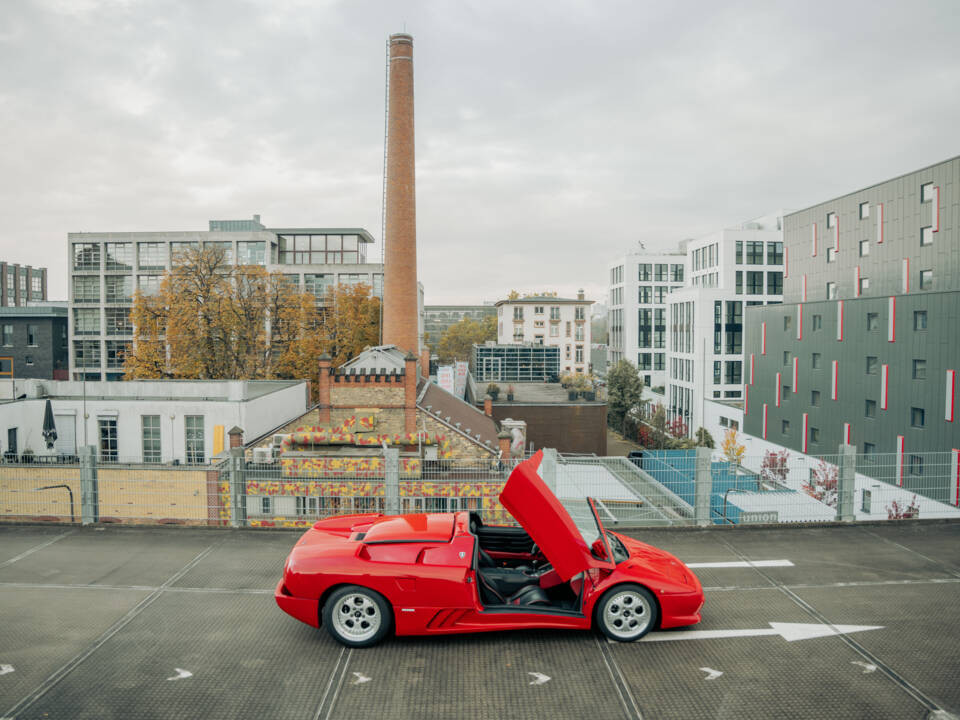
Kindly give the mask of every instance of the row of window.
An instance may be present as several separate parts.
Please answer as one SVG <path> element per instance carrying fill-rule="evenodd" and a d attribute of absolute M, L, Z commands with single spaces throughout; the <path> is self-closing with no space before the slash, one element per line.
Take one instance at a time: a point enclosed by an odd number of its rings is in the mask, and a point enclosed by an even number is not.
<path fill-rule="evenodd" d="M 926 331 L 928 327 L 928 315 L 926 310 L 918 310 L 913 312 L 913 327 L 914 331 Z M 867 331 L 880 331 L 880 314 L 876 312 L 866 312 L 866 327 Z M 823 316 L 820 314 L 812 314 L 810 320 L 810 327 L 813 332 L 821 331 L 823 327 Z M 783 328 L 785 332 L 792 331 L 793 323 L 793 315 L 789 314 L 783 316 Z"/>
<path fill-rule="evenodd" d="M 692 251 L 692 271 L 695 272 L 704 269 L 715 267 L 719 264 L 719 243 L 715 243 Z"/>
<path fill-rule="evenodd" d="M 637 359 L 638 370 L 646 371 L 654 370 L 659 371 L 665 370 L 665 353 L 648 353 L 638 353 L 638 361 Z"/>
<path fill-rule="evenodd" d="M 559 322 L 561 318 L 560 311 L 560 306 L 550 306 L 549 311 L 551 322 Z M 521 321 L 524 319 L 524 306 L 518 305 L 513 307 L 513 321 Z M 585 321 L 585 306 L 575 306 L 574 311 L 574 319 L 577 321 Z M 544 315 L 547 306 L 534 306 L 534 315 Z M 497 313 L 502 316 L 502 306 Z"/>
<path fill-rule="evenodd" d="M 79 271 L 93 270 L 120 271 L 127 272 L 132 270 L 135 266 L 141 269 L 163 269 L 183 252 L 199 249 L 201 243 L 192 241 L 180 242 L 105 242 L 79 242 L 73 244 L 73 268 Z M 245 265 L 262 264 L 266 263 L 266 243 L 262 241 L 240 241 L 236 243 L 237 263 Z M 223 253 L 224 261 L 231 264 L 234 262 L 234 243 L 230 241 L 207 241 L 202 244 L 204 249 L 216 249 Z M 104 264 L 101 269 L 101 258 Z"/>
<path fill-rule="evenodd" d="M 643 285 L 638 287 L 638 304 L 666 304 L 667 296 L 674 290 L 679 288 L 679 286 L 658 285 L 650 286 Z"/>
<path fill-rule="evenodd" d="M 660 263 L 642 263 L 638 265 L 638 281 L 643 282 L 677 282 L 682 283 L 684 280 L 684 264 Z"/>
<path fill-rule="evenodd" d="M 764 288 L 766 284 L 766 294 L 773 295 L 783 295 L 783 272 L 777 271 L 766 272 L 766 283 L 764 283 L 764 271 L 741 271 L 737 270 L 735 274 L 736 295 L 744 294 L 744 289 L 748 295 L 764 295 Z M 746 278 L 746 284 L 743 283 Z"/>
<path fill-rule="evenodd" d="M 73 344 L 74 354 L 74 366 L 78 368 L 92 368 L 99 369 L 101 365 L 101 342 L 97 340 L 75 340 Z M 123 341 L 105 340 L 104 347 L 106 358 L 106 367 L 112 369 L 122 369 L 124 365 L 126 356 L 129 352 L 131 347 L 131 341 Z"/>
<path fill-rule="evenodd" d="M 12 347 L 14 344 L 14 325 L 5 323 L 2 327 L 2 344 L 6 347 Z M 38 330 L 38 326 L 33 324 L 27 324 L 27 347 L 36 347 L 39 337 Z"/>
<path fill-rule="evenodd" d="M 204 416 L 189 415 L 184 417 L 184 437 L 185 459 L 188 464 L 205 464 Z M 143 463 L 160 463 L 162 458 L 161 439 L 161 415 L 141 415 L 141 437 L 142 459 Z M 99 417 L 98 422 L 99 460 L 103 462 L 118 462 L 118 424 L 116 418 Z"/>
<path fill-rule="evenodd" d="M 761 241 L 737 241 L 735 245 L 735 264 L 758 265 L 764 265 L 765 246 L 766 244 L 766 265 L 782 265 L 784 261 L 783 241 L 773 241 L 765 243 Z M 746 249 L 746 255 L 743 254 Z"/>

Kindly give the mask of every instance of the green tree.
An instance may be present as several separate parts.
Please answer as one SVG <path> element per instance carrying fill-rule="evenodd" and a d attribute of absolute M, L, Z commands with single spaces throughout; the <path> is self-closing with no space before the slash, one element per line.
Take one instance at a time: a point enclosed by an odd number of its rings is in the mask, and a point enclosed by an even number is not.
<path fill-rule="evenodd" d="M 628 360 L 621 360 L 608 371 L 607 379 L 608 387 L 608 426 L 624 432 L 626 421 L 640 406 L 644 383 L 638 374 L 635 366 Z"/>
<path fill-rule="evenodd" d="M 695 433 L 695 442 L 697 446 L 713 449 L 715 448 L 715 442 L 708 430 L 703 427 L 699 427 Z"/>
<path fill-rule="evenodd" d="M 473 344 L 482 344 L 497 337 L 497 318 L 493 315 L 483 317 L 481 323 L 467 317 L 452 325 L 444 332 L 436 346 L 436 351 L 441 363 L 449 363 L 456 360 L 469 361 Z"/>
<path fill-rule="evenodd" d="M 665 407 L 661 403 L 657 403 L 654 407 L 650 420 L 650 424 L 653 430 L 652 435 L 653 444 L 656 449 L 664 449 L 667 444 L 668 435 L 667 430 L 668 425 Z"/>

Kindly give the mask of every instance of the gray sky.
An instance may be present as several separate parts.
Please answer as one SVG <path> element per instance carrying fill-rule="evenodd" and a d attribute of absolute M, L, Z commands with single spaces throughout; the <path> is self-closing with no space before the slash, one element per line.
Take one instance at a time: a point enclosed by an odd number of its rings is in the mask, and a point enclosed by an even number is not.
<path fill-rule="evenodd" d="M 642 2 L 567 1 L 381 2 L 318 0 L 6 0 L 0 24 L 0 194 L 2 259 L 50 267 L 51 298 L 67 296 L 66 236 L 72 231 L 203 230 L 208 220 L 246 218 L 258 212 L 267 226 L 363 226 L 380 239 L 386 37 L 404 29 L 415 37 L 415 65 L 419 266 L 428 304 L 496 300 L 511 289 L 574 292 L 579 286 L 602 302 L 608 261 L 644 241 L 648 249 L 672 249 L 676 243 L 782 207 L 801 208 L 960 153 L 960 8 L 956 1 Z"/>

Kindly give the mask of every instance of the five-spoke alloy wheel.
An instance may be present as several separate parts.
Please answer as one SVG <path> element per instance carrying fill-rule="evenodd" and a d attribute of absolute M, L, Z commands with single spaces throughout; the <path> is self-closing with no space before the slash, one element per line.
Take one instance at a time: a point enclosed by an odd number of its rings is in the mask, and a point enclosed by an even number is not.
<path fill-rule="evenodd" d="M 386 600 L 377 592 L 360 586 L 351 585 L 340 588 L 331 594 L 327 600 L 322 611 L 323 621 L 329 633 L 338 641 L 350 647 L 367 647 L 378 643 L 390 630 L 392 623 L 392 612 Z"/>
<path fill-rule="evenodd" d="M 636 641 L 656 626 L 658 614 L 658 608 L 655 598 L 646 588 L 635 584 L 621 584 L 612 588 L 605 593 L 595 607 L 595 624 L 607 637 L 620 642 Z"/>

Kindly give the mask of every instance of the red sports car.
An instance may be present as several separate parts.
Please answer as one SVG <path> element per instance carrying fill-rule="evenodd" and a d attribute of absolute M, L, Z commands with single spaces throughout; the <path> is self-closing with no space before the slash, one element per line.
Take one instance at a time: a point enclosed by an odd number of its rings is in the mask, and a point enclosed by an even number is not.
<path fill-rule="evenodd" d="M 653 629 L 692 625 L 699 622 L 704 597 L 698 578 L 674 556 L 644 543 L 603 529 L 593 500 L 579 527 L 539 475 L 541 452 L 516 466 L 500 495 L 500 502 L 523 527 L 485 526 L 476 512 L 389 516 L 374 514 L 341 516 L 319 521 L 301 537 L 289 556 L 274 595 L 279 607 L 295 618 L 317 628 L 322 623 L 336 640 L 350 647 L 372 646 L 393 630 L 398 635 L 420 635 L 537 628 L 598 629 L 611 639 L 625 642 L 637 640 Z"/>

